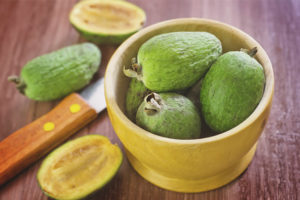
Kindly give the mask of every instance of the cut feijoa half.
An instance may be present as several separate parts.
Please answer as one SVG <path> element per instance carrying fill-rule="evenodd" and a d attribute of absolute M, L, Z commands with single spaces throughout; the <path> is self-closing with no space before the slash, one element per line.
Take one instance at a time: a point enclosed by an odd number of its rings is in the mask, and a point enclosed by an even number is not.
<path fill-rule="evenodd" d="M 70 141 L 59 147 L 49 154 L 42 163 L 37 175 L 38 184 L 46 195 L 55 199 L 81 199 L 86 197 L 100 189 L 114 177 L 118 170 L 122 162 L 123 156 L 120 148 L 116 145 L 111 144 L 108 138 L 100 135 L 88 135 Z"/>
<path fill-rule="evenodd" d="M 70 13 L 70 22 L 81 35 L 86 39 L 92 42 L 99 44 L 120 44 L 127 38 L 134 33 L 141 29 L 146 19 L 145 13 L 142 9 L 135 5 L 131 3 L 124 1 L 100 0 L 91 0 L 87 1 L 81 1 L 75 5 Z"/>

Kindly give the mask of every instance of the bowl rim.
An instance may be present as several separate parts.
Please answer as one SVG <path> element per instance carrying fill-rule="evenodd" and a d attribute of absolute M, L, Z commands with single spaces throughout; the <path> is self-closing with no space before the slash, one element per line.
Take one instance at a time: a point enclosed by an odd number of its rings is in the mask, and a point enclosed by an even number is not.
<path fill-rule="evenodd" d="M 110 107 L 128 127 L 132 131 L 142 137 L 146 137 L 163 142 L 171 143 L 176 144 L 195 144 L 216 142 L 235 135 L 242 131 L 248 127 L 265 111 L 269 104 L 271 104 L 274 91 L 274 74 L 271 62 L 267 54 L 260 44 L 248 34 L 241 30 L 228 24 L 219 21 L 203 18 L 177 18 L 156 23 L 146 27 L 134 34 L 122 43 L 114 53 L 108 62 L 107 67 L 105 73 L 105 84 L 104 82 L 106 102 Z M 193 139 L 177 139 L 169 138 L 157 135 L 145 130 L 137 125 L 129 119 L 127 117 L 121 110 L 111 92 L 106 86 L 109 85 L 109 81 L 113 81 L 109 77 L 114 66 L 117 60 L 128 47 L 146 33 L 151 32 L 166 26 L 170 26 L 178 24 L 189 24 L 193 23 L 204 24 L 211 24 L 221 26 L 225 29 L 229 29 L 230 31 L 235 32 L 241 35 L 250 43 L 255 45 L 258 49 L 259 53 L 262 54 L 262 58 L 266 64 L 263 66 L 266 79 L 265 87 L 262 99 L 251 114 L 251 115 L 238 125 L 231 129 L 227 131 L 211 136 L 203 138 Z M 270 89 L 266 90 L 267 81 L 269 84 L 269 88 Z M 267 77 L 265 72 L 267 68 L 269 72 Z"/>

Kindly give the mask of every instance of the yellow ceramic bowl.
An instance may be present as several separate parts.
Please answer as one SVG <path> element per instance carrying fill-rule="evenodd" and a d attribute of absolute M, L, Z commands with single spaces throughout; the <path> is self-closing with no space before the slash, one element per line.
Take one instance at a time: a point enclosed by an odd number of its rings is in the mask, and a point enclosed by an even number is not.
<path fill-rule="evenodd" d="M 271 63 L 266 53 L 259 43 L 242 31 L 229 25 L 215 21 L 204 19 L 187 18 L 189 19 L 178 19 L 167 21 L 152 25 L 133 35 L 120 46 L 112 57 L 107 67 L 105 78 L 105 90 L 108 113 L 114 129 L 125 148 L 128 159 L 135 170 L 144 178 L 157 186 L 170 190 L 181 192 L 198 192 L 205 191 L 217 188 L 226 184 L 238 177 L 247 167 L 251 161 L 255 152 L 258 139 L 266 123 L 270 110 L 274 87 L 274 77 Z M 171 139 L 155 135 L 139 127 L 128 119 L 124 113 L 126 91 L 128 87 L 129 79 L 123 75 L 122 69 L 124 65 L 129 66 L 131 59 L 136 56 L 139 48 L 144 42 L 153 36 L 160 34 L 175 31 L 206 31 L 214 34 L 221 40 L 224 52 L 232 50 L 240 50 L 240 48 L 249 48 L 258 47 L 258 52 L 256 58 L 264 67 L 266 79 L 265 91 L 261 101 L 253 113 L 243 122 L 231 130 L 215 136 L 201 139 L 185 140 Z"/>

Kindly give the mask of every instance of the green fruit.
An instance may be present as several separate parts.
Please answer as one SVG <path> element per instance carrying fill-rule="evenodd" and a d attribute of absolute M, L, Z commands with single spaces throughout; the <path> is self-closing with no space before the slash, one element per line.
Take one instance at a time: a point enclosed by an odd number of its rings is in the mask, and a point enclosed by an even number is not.
<path fill-rule="evenodd" d="M 186 95 L 186 97 L 192 101 L 196 107 L 200 110 L 201 106 L 200 104 L 200 100 L 199 97 L 202 84 L 203 79 L 201 79 L 189 89 Z"/>
<path fill-rule="evenodd" d="M 143 101 L 144 97 L 149 93 L 149 91 L 144 85 L 140 80 L 139 82 L 136 78 L 132 78 L 130 82 L 128 90 L 126 96 L 126 104 L 125 109 L 126 107 L 126 113 L 129 119 L 131 119 L 134 123 L 135 121 L 136 113 L 138 109 L 138 108 Z"/>
<path fill-rule="evenodd" d="M 68 142 L 56 149 L 47 156 L 42 163 L 40 169 L 38 170 L 37 177 L 38 183 L 43 192 L 48 196 L 55 199 L 81 199 L 86 197 L 100 189 L 114 177 L 118 170 L 122 162 L 123 157 L 120 148 L 116 145 L 111 144 L 107 137 L 96 135 L 87 135 Z"/>
<path fill-rule="evenodd" d="M 204 78 L 200 94 L 200 99 L 203 117 L 210 128 L 218 132 L 224 132 L 236 126 L 246 119 L 254 110 L 260 101 L 264 91 L 264 86 L 265 80 L 263 68 L 256 60 L 246 53 L 241 51 L 231 51 L 233 52 L 228 52 L 219 57 L 217 61 L 212 66 Z M 252 56 L 256 53 L 256 49 L 249 51 Z"/>
<path fill-rule="evenodd" d="M 45 101 L 58 99 L 82 88 L 88 84 L 99 67 L 101 60 L 101 53 L 97 46 L 90 43 L 83 43 L 81 44 L 75 45 L 63 48 L 54 52 L 40 56 L 30 61 L 23 67 L 20 77 L 13 76 L 9 77 L 9 80 L 14 82 L 17 84 L 17 88 L 30 99 L 41 101 Z"/>
<path fill-rule="evenodd" d="M 152 93 L 145 97 L 145 99 L 138 109 L 136 117 L 137 126 L 138 125 L 146 130 L 158 135 L 170 138 L 181 139 L 192 139 L 200 137 L 201 129 L 201 120 L 196 107 L 194 105 L 190 100 L 183 96 L 175 93 L 162 93 L 158 94 Z"/>
<path fill-rule="evenodd" d="M 140 80 L 142 80 L 145 86 L 152 91 L 159 92 L 165 92 L 183 90 L 188 88 L 195 84 L 205 73 L 222 52 L 222 48 L 221 43 L 218 38 L 211 34 L 206 32 L 174 32 L 158 35 L 153 37 L 144 43 L 140 48 L 137 56 L 138 60 L 138 64 L 133 65 L 131 69 L 124 69 L 125 76 L 136 77 Z"/>
<path fill-rule="evenodd" d="M 70 22 L 81 35 L 86 39 L 92 42 L 99 44 L 119 44 L 121 43 L 130 36 L 142 28 L 143 24 L 145 23 L 146 17 L 145 13 L 142 9 L 131 3 L 125 1 L 99 0 L 90 0 L 88 1 L 83 1 L 79 2 L 75 5 L 70 13 L 69 18 Z"/>

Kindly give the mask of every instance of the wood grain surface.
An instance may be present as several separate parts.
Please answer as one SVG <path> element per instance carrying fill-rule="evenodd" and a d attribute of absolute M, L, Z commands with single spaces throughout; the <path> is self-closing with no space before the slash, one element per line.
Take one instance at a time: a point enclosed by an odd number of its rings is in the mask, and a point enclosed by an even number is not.
<path fill-rule="evenodd" d="M 270 118 L 260 139 L 255 157 L 249 167 L 238 179 L 223 187 L 212 191 L 194 194 L 186 194 L 167 191 L 152 185 L 136 173 L 125 159 L 118 174 L 108 185 L 95 195 L 92 199 L 119 200 L 135 199 L 148 200 L 152 199 L 156 200 L 165 199 L 175 200 L 184 199 L 273 199 L 289 199 L 293 200 L 300 199 L 300 68 L 299 64 L 300 40 L 300 0 L 223 0 L 150 0 L 129 0 L 145 10 L 147 15 L 147 26 L 157 22 L 169 19 L 184 17 L 203 17 L 218 20 L 240 28 L 256 39 L 266 50 L 273 64 L 275 75 L 275 93 Z M 65 46 L 84 41 L 70 25 L 68 19 L 68 13 L 77 0 L 0 0 L 0 112 L 0 141 L 7 136 L 51 110 L 60 101 L 50 102 L 37 102 L 30 100 L 18 93 L 13 84 L 7 81 L 8 75 L 19 74 L 22 67 L 27 61 L 37 56 Z M 0 187 L 0 200 L 17 200 L 48 199 L 42 193 L 37 184 L 35 176 L 42 160 L 40 160 L 7 183 Z M 117 143 L 121 145 L 111 125 L 106 111 L 104 111 L 90 124 L 75 134 L 72 138 L 88 134 L 102 134 L 109 137 L 113 143 Z M 103 76 L 107 62 L 117 47 L 111 46 L 100 46 L 103 56 L 101 67 L 97 77 Z"/>

